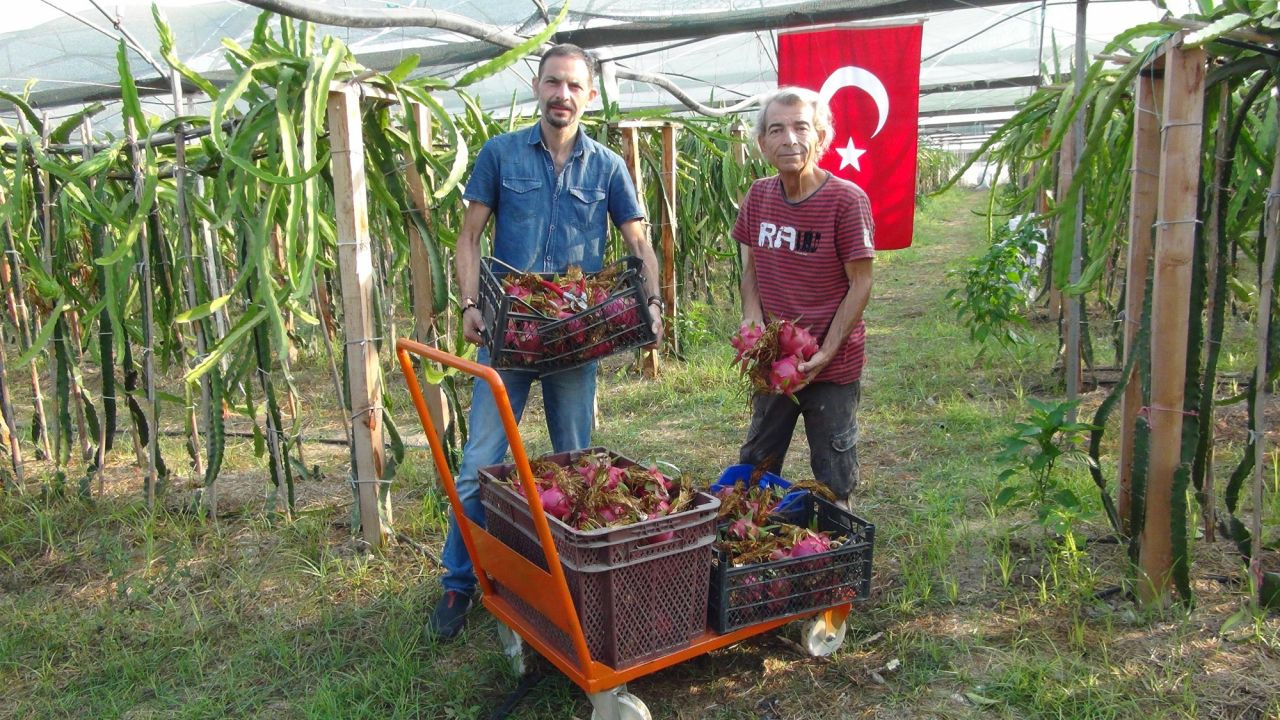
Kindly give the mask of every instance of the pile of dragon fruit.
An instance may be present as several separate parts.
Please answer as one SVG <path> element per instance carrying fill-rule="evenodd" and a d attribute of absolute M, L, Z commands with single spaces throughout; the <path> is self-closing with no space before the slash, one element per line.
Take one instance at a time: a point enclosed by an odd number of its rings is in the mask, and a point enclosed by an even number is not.
<path fill-rule="evenodd" d="M 743 322 L 730 341 L 736 351 L 734 362 L 751 383 L 754 391 L 793 397 L 805 380 L 798 367 L 801 363 L 811 358 L 820 347 L 817 341 L 807 329 L 790 320 L 775 320 L 766 325 L 753 322 Z"/>
<path fill-rule="evenodd" d="M 547 356 L 561 357 L 568 361 L 586 360 L 600 358 L 634 345 L 638 332 L 644 331 L 635 293 L 618 292 L 626 268 L 619 263 L 593 275 L 584 274 L 579 266 L 571 266 L 565 274 L 549 280 L 533 273 L 509 274 L 502 281 L 504 292 L 535 313 L 535 318 L 511 316 L 505 329 L 504 344 L 510 364 L 532 366 Z"/>
<path fill-rule="evenodd" d="M 683 478 L 673 479 L 663 474 L 655 467 L 646 467 L 611 455 L 607 452 L 585 453 L 570 465 L 561 465 L 546 459 L 534 460 L 531 465 L 544 511 L 551 516 L 578 530 L 591 530 L 608 527 L 619 527 L 671 515 L 692 508 L 698 495 L 692 485 Z M 513 474 L 510 480 L 515 491 L 523 497 L 525 491 Z M 669 538 L 655 535 L 650 541 L 656 542 Z"/>
<path fill-rule="evenodd" d="M 720 501 L 718 544 L 733 568 L 728 577 L 729 621 L 736 626 L 745 620 L 760 619 L 759 614 L 779 615 L 852 599 L 856 592 L 849 584 L 846 569 L 833 563 L 832 552 L 843 546 L 842 538 L 783 521 L 777 513 L 784 490 L 774 487 L 748 487 L 740 483 L 715 492 Z M 778 562 L 802 559 L 811 558 L 808 562 Z"/>

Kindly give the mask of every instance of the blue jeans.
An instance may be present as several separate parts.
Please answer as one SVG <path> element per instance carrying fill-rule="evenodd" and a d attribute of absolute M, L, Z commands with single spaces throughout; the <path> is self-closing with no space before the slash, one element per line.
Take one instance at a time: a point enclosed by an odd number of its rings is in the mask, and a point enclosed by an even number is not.
<path fill-rule="evenodd" d="M 541 380 L 545 413 L 553 452 L 561 452 L 589 447 L 591 443 L 597 364 L 593 362 L 579 367 L 544 376 L 524 371 L 499 371 L 517 422 L 521 418 L 533 381 Z M 479 495 L 478 469 L 502 462 L 508 451 L 509 445 L 493 395 L 487 382 L 476 378 L 474 383 L 467 438 L 455 484 L 467 518 L 484 526 L 484 512 Z M 474 593 L 476 577 L 456 520 L 451 509 L 449 527 L 442 556 L 445 574 L 441 582 L 446 590 Z M 488 352 L 483 347 L 478 354 L 478 362 L 489 364 Z"/>

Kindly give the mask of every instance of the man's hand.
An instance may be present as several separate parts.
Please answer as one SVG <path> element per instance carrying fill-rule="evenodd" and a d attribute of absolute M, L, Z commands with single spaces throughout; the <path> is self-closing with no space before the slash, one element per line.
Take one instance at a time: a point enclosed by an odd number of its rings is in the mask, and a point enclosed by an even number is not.
<path fill-rule="evenodd" d="M 478 345 L 483 344 L 484 340 L 482 334 L 485 329 L 485 325 L 483 316 L 478 307 L 472 306 L 464 310 L 462 314 L 464 337 L 467 341 Z"/>
<path fill-rule="evenodd" d="M 797 366 L 797 370 L 803 377 L 803 381 L 796 389 L 803 388 L 813 381 L 826 367 L 834 359 L 834 354 L 823 349 L 819 349 L 810 359 L 802 362 Z"/>
<path fill-rule="evenodd" d="M 662 313 L 657 312 L 653 312 L 653 321 L 651 325 L 651 329 L 655 336 L 655 340 L 653 343 L 643 346 L 646 349 L 656 349 L 660 347 L 663 340 L 664 326 Z"/>

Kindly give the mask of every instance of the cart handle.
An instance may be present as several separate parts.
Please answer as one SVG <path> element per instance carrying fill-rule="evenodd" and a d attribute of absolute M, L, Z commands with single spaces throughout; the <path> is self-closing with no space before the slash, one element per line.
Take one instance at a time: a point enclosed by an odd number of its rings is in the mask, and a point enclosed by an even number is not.
<path fill-rule="evenodd" d="M 504 384 L 498 372 L 492 367 L 459 357 L 416 341 L 401 338 L 396 341 L 396 352 L 414 404 L 427 436 L 441 481 L 447 494 L 482 591 L 491 596 L 494 590 L 486 574 L 472 534 L 472 522 L 466 516 L 440 440 L 425 401 L 419 379 L 408 354 L 413 353 L 486 381 L 489 385 L 505 431 L 552 581 L 552 586 L 547 590 L 556 597 L 569 627 L 568 634 L 584 670 L 590 668 L 592 661 L 586 641 L 540 498 Z"/>

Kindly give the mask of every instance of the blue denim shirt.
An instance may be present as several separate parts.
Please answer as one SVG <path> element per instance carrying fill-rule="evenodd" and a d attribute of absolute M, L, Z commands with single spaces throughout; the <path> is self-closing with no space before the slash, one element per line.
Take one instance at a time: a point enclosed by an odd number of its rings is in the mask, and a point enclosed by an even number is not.
<path fill-rule="evenodd" d="M 553 158 L 543 143 L 538 122 L 531 127 L 494 137 L 485 143 L 478 156 L 463 198 L 489 206 L 495 215 L 491 255 L 522 271 L 563 273 L 570 264 L 579 266 L 587 273 L 602 269 L 610 217 L 616 226 L 644 216 L 623 159 L 579 129 L 573 152 L 558 177 Z"/>

